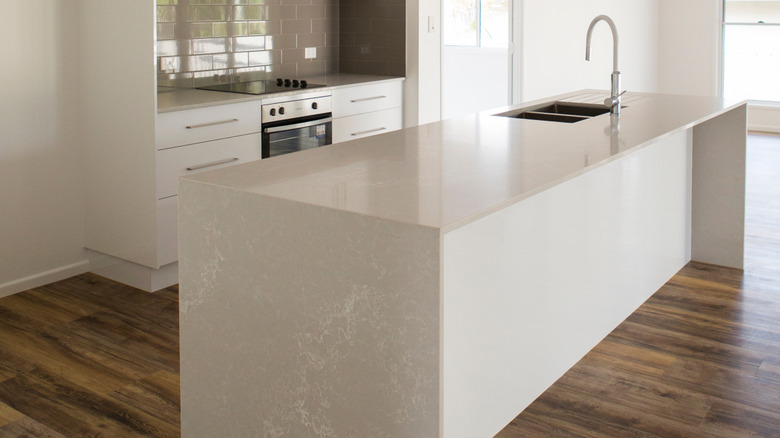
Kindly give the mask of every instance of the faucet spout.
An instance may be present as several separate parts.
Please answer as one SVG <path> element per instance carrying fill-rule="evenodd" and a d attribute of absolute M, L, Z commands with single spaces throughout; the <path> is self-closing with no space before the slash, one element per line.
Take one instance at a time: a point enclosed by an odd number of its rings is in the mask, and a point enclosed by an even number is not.
<path fill-rule="evenodd" d="M 607 23 L 611 30 L 613 38 L 613 71 L 619 71 L 618 64 L 619 59 L 618 54 L 619 50 L 619 37 L 616 25 L 612 19 L 605 15 L 599 15 L 593 19 L 588 28 L 586 40 L 586 60 L 590 62 L 592 33 L 596 25 L 599 21 L 603 21 Z"/>
<path fill-rule="evenodd" d="M 609 25 L 613 38 L 613 71 L 611 77 L 611 91 L 610 98 L 605 100 L 605 105 L 610 106 L 612 114 L 620 115 L 621 109 L 621 99 L 622 93 L 620 92 L 621 84 L 621 74 L 618 67 L 619 55 L 619 35 L 614 21 L 609 17 L 605 15 L 599 15 L 593 19 L 588 28 L 586 39 L 586 61 L 590 61 L 591 53 L 591 43 L 593 30 L 599 21 L 604 21 Z"/>

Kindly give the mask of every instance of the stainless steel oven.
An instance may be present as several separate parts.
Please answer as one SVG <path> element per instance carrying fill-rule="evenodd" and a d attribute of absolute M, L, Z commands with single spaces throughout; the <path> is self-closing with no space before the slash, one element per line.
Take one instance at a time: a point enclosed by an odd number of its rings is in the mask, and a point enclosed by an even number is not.
<path fill-rule="evenodd" d="M 294 100 L 285 100 L 272 103 L 263 103 L 262 108 L 262 158 L 267 158 L 288 153 L 329 145 L 332 143 L 332 132 L 331 95 L 317 94 L 298 97 Z"/>

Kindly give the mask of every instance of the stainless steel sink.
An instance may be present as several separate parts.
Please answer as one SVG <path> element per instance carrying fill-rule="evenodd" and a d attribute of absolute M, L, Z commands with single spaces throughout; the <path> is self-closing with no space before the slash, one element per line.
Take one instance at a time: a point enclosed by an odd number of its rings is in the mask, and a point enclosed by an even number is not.
<path fill-rule="evenodd" d="M 496 116 L 537 120 L 567 123 L 574 123 L 585 120 L 604 114 L 609 113 L 610 108 L 603 105 L 562 102 L 556 101 L 529 108 L 520 109 L 504 113 L 496 114 Z"/>

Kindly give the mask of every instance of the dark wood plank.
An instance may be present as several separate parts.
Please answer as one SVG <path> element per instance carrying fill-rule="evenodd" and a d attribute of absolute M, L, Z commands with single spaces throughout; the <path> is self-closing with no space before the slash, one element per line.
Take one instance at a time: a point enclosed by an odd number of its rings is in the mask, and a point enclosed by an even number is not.
<path fill-rule="evenodd" d="M 36 370 L 28 375 L 21 375 L 13 379 L 0 383 L 0 398 L 14 409 L 39 422 L 67 436 L 156 437 L 175 437 L 179 435 L 178 427 L 162 422 L 140 410 L 109 397 L 102 396 L 42 370 Z"/>
<path fill-rule="evenodd" d="M 701 436 L 707 436 L 712 433 L 720 433 L 732 437 L 780 437 L 778 430 L 780 423 L 780 411 L 750 407 L 741 404 L 718 401 L 713 406 L 701 428 Z"/>
<path fill-rule="evenodd" d="M 0 308 L 0 350 L 11 351 L 25 363 L 33 363 L 63 377 L 67 376 L 82 386 L 90 388 L 99 393 L 110 393 L 136 380 L 144 374 L 144 370 L 132 367 L 133 363 L 125 361 L 109 352 L 83 342 L 62 331 L 52 331 L 50 327 L 37 327 L 33 321 L 9 311 Z"/>
<path fill-rule="evenodd" d="M 585 356 L 580 363 L 595 367 L 600 367 L 606 370 L 614 370 L 656 377 L 662 376 L 671 365 L 677 360 L 673 355 L 648 349 L 643 346 L 635 346 L 616 342 L 610 338 L 606 338 Z"/>
<path fill-rule="evenodd" d="M 0 427 L 5 426 L 16 421 L 21 419 L 25 417 L 25 415 L 17 411 L 4 403 L 0 403 Z"/>
<path fill-rule="evenodd" d="M 67 438 L 67 437 L 40 423 L 27 417 L 23 417 L 18 420 L 6 425 L 0 426 L 0 437 L 15 438 Z"/>
<path fill-rule="evenodd" d="M 763 379 L 772 381 L 780 384 L 780 356 L 770 356 L 772 355 L 766 357 L 764 361 L 758 369 L 757 376 Z M 780 354 L 780 350 L 776 351 Z"/>
<path fill-rule="evenodd" d="M 100 351 L 111 357 L 124 361 L 132 368 L 140 368 L 146 373 L 162 370 L 178 373 L 179 367 L 179 346 L 178 331 L 175 335 L 167 330 L 162 330 L 159 324 L 151 324 L 147 321 L 107 312 L 99 312 L 68 324 L 67 329 L 70 339 L 77 338 L 94 350 Z"/>
<path fill-rule="evenodd" d="M 111 397 L 136 407 L 153 416 L 175 427 L 180 427 L 180 405 L 179 401 L 180 387 L 179 375 L 165 371 L 160 371 L 115 392 Z"/>

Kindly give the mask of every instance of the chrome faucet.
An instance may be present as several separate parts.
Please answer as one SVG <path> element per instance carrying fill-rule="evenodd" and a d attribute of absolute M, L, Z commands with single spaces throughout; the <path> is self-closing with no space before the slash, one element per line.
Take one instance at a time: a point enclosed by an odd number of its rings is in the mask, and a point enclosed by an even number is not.
<path fill-rule="evenodd" d="M 593 19 L 587 31 L 586 44 L 586 61 L 590 61 L 592 33 L 596 24 L 600 21 L 605 21 L 610 27 L 613 38 L 613 71 L 611 75 L 611 90 L 610 97 L 604 101 L 604 105 L 611 107 L 611 114 L 620 116 L 621 110 L 621 97 L 624 92 L 620 92 L 621 84 L 621 74 L 618 68 L 618 54 L 619 40 L 617 28 L 613 20 L 609 17 L 605 15 L 599 15 Z"/>

